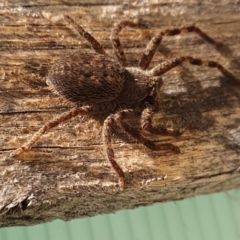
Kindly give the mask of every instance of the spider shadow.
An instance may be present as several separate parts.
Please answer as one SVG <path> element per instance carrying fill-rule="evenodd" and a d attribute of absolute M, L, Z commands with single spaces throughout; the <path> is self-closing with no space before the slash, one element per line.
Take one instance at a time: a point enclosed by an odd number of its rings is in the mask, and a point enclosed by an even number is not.
<path fill-rule="evenodd" d="M 196 80 L 197 81 L 190 82 L 186 79 L 192 79 L 196 78 L 190 72 L 192 71 L 184 71 L 180 77 L 186 84 L 187 91 L 179 93 L 173 95 L 161 92 L 160 99 L 158 99 L 157 105 L 158 111 L 155 113 L 161 115 L 157 122 L 152 124 L 158 127 L 166 127 L 181 128 L 190 125 L 189 129 L 190 133 L 195 133 L 191 136 L 195 138 L 202 132 L 209 132 L 211 128 L 215 126 L 218 121 L 212 114 L 206 115 L 206 113 L 214 111 L 221 112 L 223 108 L 225 109 L 229 109 L 233 108 L 230 95 L 238 98 L 240 103 L 240 96 L 236 84 L 229 81 L 224 77 L 219 77 L 219 86 L 212 86 L 203 88 L 201 82 Z M 162 151 L 157 152 L 145 151 L 145 147 L 139 149 L 154 159 L 163 156 L 172 154 L 167 151 L 161 152 Z M 114 130 L 118 138 L 127 143 L 137 141 L 125 136 L 127 135 L 116 128 Z M 130 120 L 132 126 L 136 126 L 141 132 L 139 122 L 140 116 L 136 115 L 136 119 L 132 121 Z M 158 135 L 159 142 L 162 143 L 161 138 L 165 140 L 165 136 Z M 169 136 L 168 138 L 170 142 L 173 137 Z M 170 122 L 172 126 L 167 126 Z M 184 132 L 183 135 L 177 138 L 184 137 Z M 150 136 L 148 132 L 146 135 Z"/>
<path fill-rule="evenodd" d="M 233 51 L 229 48 L 230 47 L 222 43 L 220 45 L 215 48 L 221 55 L 227 59 L 228 57 L 228 59 L 232 57 L 233 55 Z M 234 72 L 237 68 L 237 70 L 240 69 L 240 59 L 238 60 L 234 59 L 229 61 L 230 65 L 230 68 L 234 70 Z M 235 72 L 239 75 L 240 74 L 240 70 L 239 72 Z"/>

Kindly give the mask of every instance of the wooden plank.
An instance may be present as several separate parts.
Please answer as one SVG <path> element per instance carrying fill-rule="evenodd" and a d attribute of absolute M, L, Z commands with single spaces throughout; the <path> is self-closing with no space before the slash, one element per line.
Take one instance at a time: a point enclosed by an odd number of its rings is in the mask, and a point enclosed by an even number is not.
<path fill-rule="evenodd" d="M 175 68 L 162 76 L 164 84 L 159 95 L 159 110 L 154 116 L 153 124 L 159 126 L 180 127 L 192 122 L 192 127 L 179 138 L 144 134 L 157 143 L 165 142 L 174 144 L 180 148 L 181 154 L 175 155 L 168 152 L 153 152 L 147 149 L 118 130 L 114 133 L 113 142 L 116 160 L 123 169 L 126 179 L 126 189 L 121 192 L 118 186 L 118 178 L 106 159 L 101 140 L 101 124 L 94 119 L 78 117 L 53 129 L 39 140 L 31 150 L 16 157 L 10 157 L 11 152 L 22 145 L 44 124 L 75 105 L 63 100 L 50 91 L 45 81 L 48 71 L 54 62 L 63 56 L 76 50 L 91 51 L 89 44 L 77 34 L 75 30 L 65 22 L 62 16 L 66 13 L 72 17 L 85 29 L 101 42 L 108 53 L 113 56 L 112 48 L 109 38 L 113 24 L 123 19 L 139 20 L 146 25 L 146 29 L 124 29 L 120 36 L 130 66 L 136 66 L 146 45 L 152 36 L 165 29 L 195 24 L 213 38 L 224 43 L 224 47 L 218 49 L 208 44 L 194 33 L 183 34 L 173 37 L 165 37 L 149 68 L 167 59 L 187 55 L 217 61 L 240 79 L 240 29 L 239 4 L 235 1 L 220 1 L 217 6 L 206 1 L 184 1 L 180 4 L 176 1 L 156 3 L 151 1 L 141 3 L 123 4 L 119 1 L 112 5 L 110 1 L 75 1 L 68 5 L 63 5 L 61 1 L 55 0 L 46 5 L 46 1 L 29 1 L 25 3 L 11 1 L 1 9 L 0 26 L 0 91 L 0 137 L 1 147 L 0 152 L 1 176 L 0 200 L 1 226 L 30 225 L 49 221 L 59 218 L 65 220 L 113 212 L 123 209 L 152 204 L 156 202 L 171 201 L 185 198 L 200 194 L 210 193 L 239 187 L 240 148 L 240 86 L 223 77 L 217 70 L 185 64 Z M 139 117 L 128 121 L 139 128 Z"/>

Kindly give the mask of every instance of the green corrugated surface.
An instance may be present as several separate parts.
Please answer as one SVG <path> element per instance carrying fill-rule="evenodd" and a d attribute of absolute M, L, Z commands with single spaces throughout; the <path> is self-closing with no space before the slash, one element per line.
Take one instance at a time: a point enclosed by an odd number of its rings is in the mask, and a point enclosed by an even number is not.
<path fill-rule="evenodd" d="M 0 240 L 93 240 L 158 240 L 162 239 L 167 240 L 240 240 L 240 190 L 233 190 L 228 192 L 216 194 L 201 196 L 181 201 L 161 204 L 156 204 L 153 206 L 139 208 L 135 210 L 130 210 L 120 211 L 114 214 L 99 216 L 92 218 L 76 220 L 66 223 L 59 220 L 46 224 L 30 227 L 21 227 L 0 229 Z"/>

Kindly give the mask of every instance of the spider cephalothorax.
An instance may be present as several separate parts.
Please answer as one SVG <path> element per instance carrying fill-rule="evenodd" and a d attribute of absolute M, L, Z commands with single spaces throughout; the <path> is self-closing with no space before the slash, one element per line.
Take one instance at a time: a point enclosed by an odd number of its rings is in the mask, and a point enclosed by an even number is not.
<path fill-rule="evenodd" d="M 46 132 L 52 128 L 80 114 L 84 115 L 93 113 L 102 109 L 109 113 L 103 123 L 102 136 L 107 157 L 119 177 L 119 185 L 122 190 L 124 187 L 124 173 L 114 158 L 114 154 L 111 144 L 112 131 L 114 123 L 134 138 L 152 150 L 169 150 L 175 153 L 180 153 L 179 148 L 169 143 L 165 143 L 157 145 L 153 142 L 145 138 L 142 133 L 131 126 L 124 120 L 135 111 L 141 111 L 141 125 L 143 129 L 152 133 L 156 134 L 178 136 L 182 134 L 186 128 L 178 129 L 163 128 L 159 129 L 151 125 L 151 123 L 156 97 L 162 84 L 161 75 L 178 65 L 186 61 L 193 65 L 204 65 L 212 68 L 216 68 L 225 76 L 235 81 L 240 82 L 240 80 L 236 78 L 222 66 L 216 62 L 204 60 L 187 56 L 183 56 L 177 57 L 169 61 L 164 62 L 149 70 L 147 69 L 160 43 L 163 36 L 170 36 L 179 34 L 183 32 L 194 32 L 210 43 L 216 45 L 220 45 L 220 43 L 215 41 L 195 26 L 186 27 L 163 31 L 154 36 L 147 46 L 140 60 L 138 68 L 130 67 L 126 66 L 126 58 L 118 37 L 118 33 L 125 27 L 138 27 L 139 25 L 130 21 L 123 21 L 114 27 L 111 35 L 111 39 L 114 51 L 117 57 L 118 62 L 109 57 L 101 45 L 88 33 L 71 18 L 66 15 L 65 18 L 91 45 L 95 52 L 89 53 L 78 51 L 60 60 L 53 65 L 48 75 L 47 82 L 51 87 L 54 92 L 76 104 L 76 108 L 62 114 L 45 125 L 37 132 L 33 136 L 28 142 L 13 152 L 12 156 L 20 154 L 30 149 L 35 142 Z"/>

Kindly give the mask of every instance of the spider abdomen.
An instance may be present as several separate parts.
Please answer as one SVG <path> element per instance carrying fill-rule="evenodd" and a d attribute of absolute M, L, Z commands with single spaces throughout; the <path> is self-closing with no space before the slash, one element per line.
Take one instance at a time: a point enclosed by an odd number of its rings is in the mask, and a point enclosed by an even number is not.
<path fill-rule="evenodd" d="M 62 59 L 54 64 L 50 70 L 48 77 L 47 82 L 55 91 L 70 101 L 85 104 L 95 104 L 112 101 L 114 99 L 118 96 L 122 89 L 124 84 L 124 79 L 123 75 L 124 71 L 123 67 L 108 56 L 98 54 L 82 52 L 78 51 Z"/>

